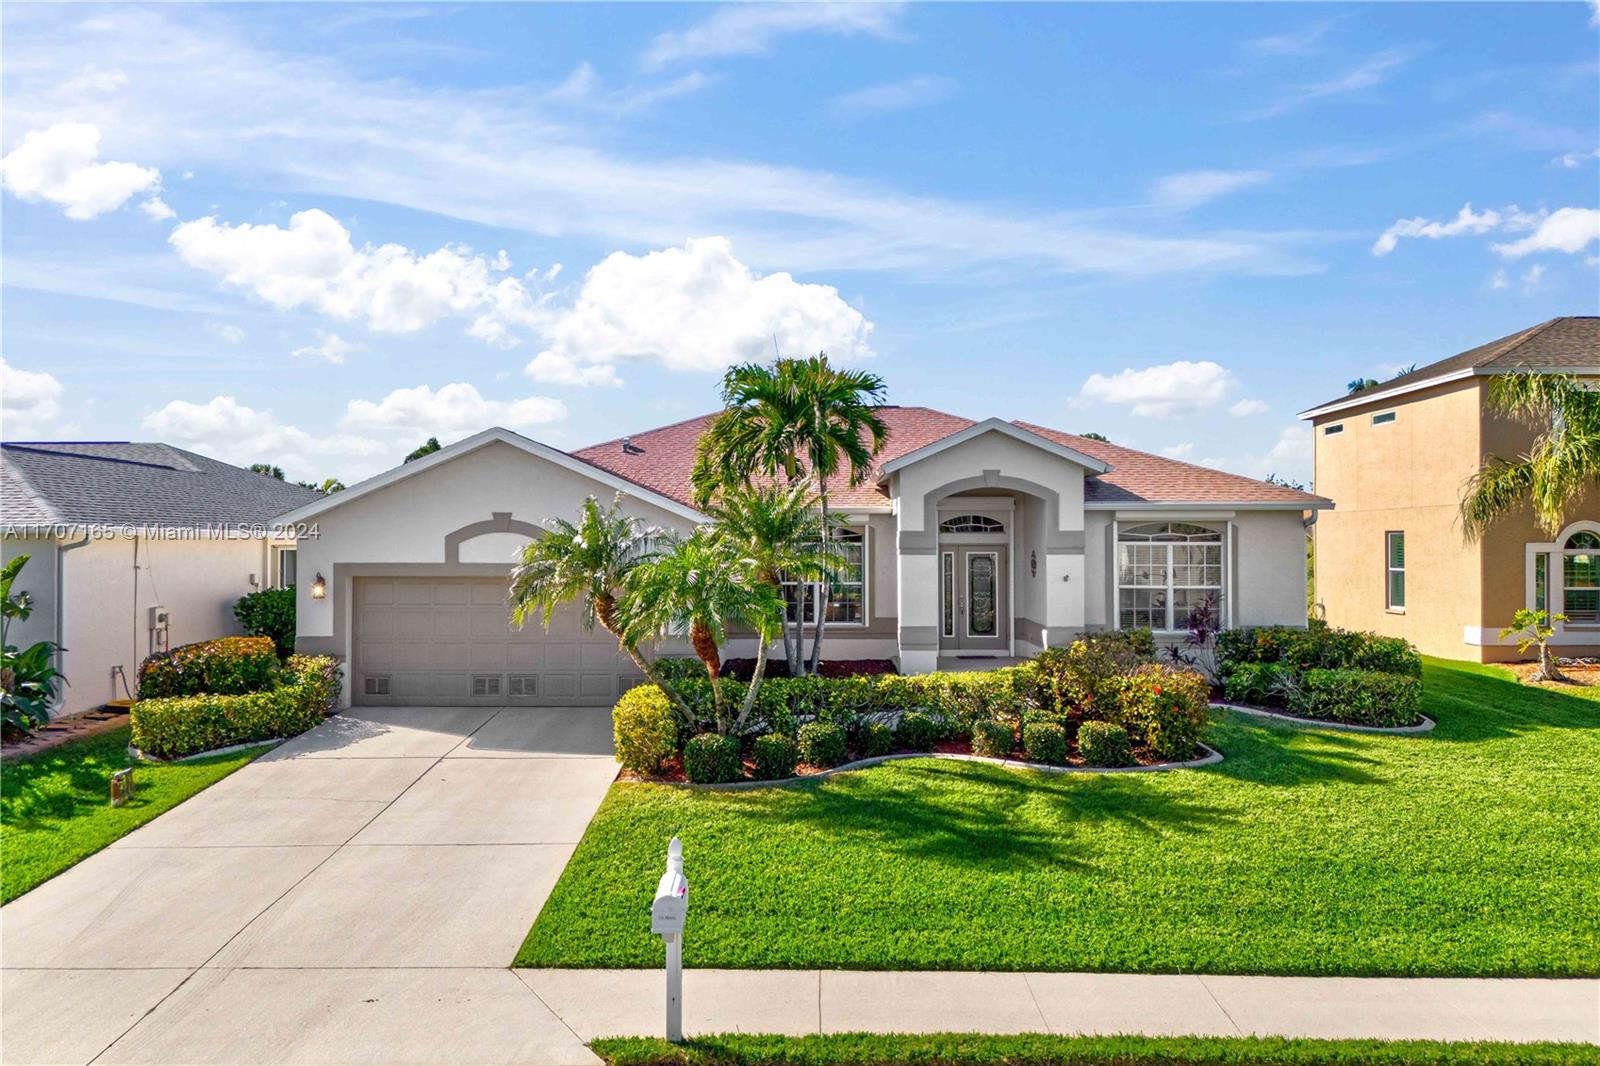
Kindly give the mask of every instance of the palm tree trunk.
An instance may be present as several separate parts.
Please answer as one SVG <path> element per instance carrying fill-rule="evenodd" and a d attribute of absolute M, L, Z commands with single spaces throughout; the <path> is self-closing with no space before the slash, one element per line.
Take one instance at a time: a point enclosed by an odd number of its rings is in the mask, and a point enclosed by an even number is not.
<path fill-rule="evenodd" d="M 617 624 L 615 615 L 616 605 L 614 597 L 607 594 L 597 596 L 595 602 L 596 617 L 603 627 L 617 639 L 619 645 L 647 678 L 666 695 L 683 722 L 692 727 L 694 723 L 693 713 L 676 689 L 656 670 L 654 664 L 643 657 L 635 644 L 625 638 Z"/>
<path fill-rule="evenodd" d="M 704 623 L 697 620 L 691 624 L 689 635 L 692 647 L 706 667 L 712 689 L 714 713 L 720 733 L 725 731 L 724 708 L 720 682 L 721 661 L 716 642 L 710 630 Z"/>
<path fill-rule="evenodd" d="M 814 674 L 818 669 L 826 622 L 826 614 L 831 586 L 831 581 L 826 578 L 817 584 L 817 607 L 813 640 L 807 672 Z M 829 508 L 826 479 L 819 479 L 819 497 L 822 520 L 822 536 L 825 548 L 829 538 Z"/>
<path fill-rule="evenodd" d="M 1568 680 L 1559 667 L 1554 656 L 1550 653 L 1547 641 L 1540 641 L 1540 675 L 1543 680 L 1554 682 L 1564 682 Z"/>
<path fill-rule="evenodd" d="M 764 679 L 764 670 L 767 658 L 767 636 L 758 632 L 757 637 L 758 643 L 754 671 L 744 700 L 732 731 L 736 736 L 741 732 L 753 708 L 758 691 Z"/>

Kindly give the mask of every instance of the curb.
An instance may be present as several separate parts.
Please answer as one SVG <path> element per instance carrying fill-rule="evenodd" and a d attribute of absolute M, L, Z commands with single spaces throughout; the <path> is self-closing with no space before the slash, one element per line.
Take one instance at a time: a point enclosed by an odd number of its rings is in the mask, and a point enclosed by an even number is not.
<path fill-rule="evenodd" d="M 759 788 L 780 787 L 823 780 L 838 775 L 894 761 L 913 759 L 932 759 L 980 763 L 1057 774 L 1116 774 L 1161 772 L 1210 766 L 1223 761 L 1223 753 L 1202 742 L 1207 755 L 1193 760 L 1126 767 L 1097 767 L 1057 766 L 1012 759 L 1002 759 L 955 753 L 899 753 L 853 761 L 809 775 L 768 781 L 743 781 L 708 784 L 681 782 L 630 781 L 625 784 L 659 784 L 677 788 L 725 791 L 739 791 Z"/>
<path fill-rule="evenodd" d="M 289 738 L 275 737 L 261 740 L 226 746 L 172 758 L 164 758 L 143 752 L 132 744 L 128 744 L 128 753 L 134 761 L 156 764 L 165 764 L 182 763 L 220 755 L 228 754 L 269 745 L 274 746 L 282 743 Z"/>
<path fill-rule="evenodd" d="M 1304 717 L 1241 705 L 1222 702 L 1214 702 L 1209 705 L 1216 709 L 1224 709 L 1248 715 L 1272 719 L 1309 727 L 1382 734 L 1411 735 L 1426 733 L 1435 728 L 1436 722 L 1425 715 L 1420 715 L 1422 721 L 1416 725 L 1391 727 L 1373 726 Z"/>

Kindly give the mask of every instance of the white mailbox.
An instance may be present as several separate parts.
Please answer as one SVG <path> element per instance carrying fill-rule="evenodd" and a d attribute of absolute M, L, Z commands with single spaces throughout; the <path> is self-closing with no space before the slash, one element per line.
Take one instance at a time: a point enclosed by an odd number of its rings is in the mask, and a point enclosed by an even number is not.
<path fill-rule="evenodd" d="M 669 844 L 666 869 L 659 881 L 651 910 L 651 932 L 663 938 L 666 951 L 666 1036 L 669 1041 L 682 1042 L 682 936 L 685 925 L 688 887 L 684 872 L 682 844 L 676 836 Z"/>

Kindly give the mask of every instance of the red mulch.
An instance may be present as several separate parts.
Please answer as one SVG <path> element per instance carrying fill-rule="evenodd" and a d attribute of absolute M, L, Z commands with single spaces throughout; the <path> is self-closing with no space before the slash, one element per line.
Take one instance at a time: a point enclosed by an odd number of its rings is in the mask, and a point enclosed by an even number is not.
<path fill-rule="evenodd" d="M 1538 669 L 1538 662 L 1521 662 L 1506 664 L 1523 682 L 1541 687 L 1560 689 L 1574 687 L 1586 687 L 1600 685 L 1600 664 L 1564 665 L 1559 667 L 1563 674 L 1570 680 L 1566 683 L 1559 682 L 1533 681 L 1529 680 Z"/>

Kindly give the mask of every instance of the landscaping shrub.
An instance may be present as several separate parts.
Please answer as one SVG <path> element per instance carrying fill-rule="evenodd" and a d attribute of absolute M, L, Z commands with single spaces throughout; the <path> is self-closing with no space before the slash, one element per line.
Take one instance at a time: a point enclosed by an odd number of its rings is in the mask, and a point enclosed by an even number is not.
<path fill-rule="evenodd" d="M 1303 672 L 1291 709 L 1297 714 L 1347 723 L 1378 726 L 1403 726 L 1416 724 L 1420 719 L 1421 682 L 1407 675 L 1356 670 L 1313 669 Z"/>
<path fill-rule="evenodd" d="M 798 735 L 800 751 L 808 765 L 821 768 L 836 766 L 844 761 L 846 756 L 846 735 L 844 729 L 835 723 L 816 721 L 800 727 Z"/>
<path fill-rule="evenodd" d="M 1351 668 L 1381 673 L 1397 674 L 1421 679 L 1422 673 L 1421 656 L 1415 647 L 1402 638 L 1378 636 L 1365 634 L 1365 640 L 1357 651 L 1351 664 Z"/>
<path fill-rule="evenodd" d="M 268 637 L 273 641 L 279 656 L 285 660 L 293 653 L 296 624 L 296 593 L 294 587 L 265 589 L 247 594 L 237 601 L 233 611 L 246 635 Z"/>
<path fill-rule="evenodd" d="M 1316 669 L 1357 669 L 1421 677 L 1421 659 L 1415 648 L 1403 639 L 1335 628 L 1320 622 L 1314 622 L 1305 627 L 1276 626 L 1244 628 L 1224 631 L 1217 638 L 1216 651 L 1222 676 L 1226 679 L 1239 663 L 1280 663 L 1296 671 Z"/>
<path fill-rule="evenodd" d="M 695 783 L 722 783 L 736 780 L 742 776 L 743 766 L 738 738 L 707 732 L 694 735 L 684 747 L 684 769 L 688 780 Z"/>
<path fill-rule="evenodd" d="M 1267 707 L 1279 707 L 1286 706 L 1290 690 L 1294 685 L 1294 672 L 1282 664 L 1271 662 L 1241 662 L 1233 665 L 1224 685 L 1224 696 L 1230 702 Z"/>
<path fill-rule="evenodd" d="M 1132 765 L 1132 757 L 1128 732 L 1120 726 L 1109 722 L 1092 721 L 1083 723 L 1079 730 L 1078 741 L 1079 754 L 1088 765 L 1096 767 L 1119 767 Z"/>
<path fill-rule="evenodd" d="M 213 693 L 140 699 L 130 710 L 132 742 L 140 750 L 161 758 L 174 758 L 232 745 L 296 735 L 320 723 L 330 706 L 338 700 L 339 678 L 337 662 L 329 657 L 296 656 L 292 663 L 292 682 L 266 691 L 247 693 Z"/>
<path fill-rule="evenodd" d="M 1090 645 L 1115 654 L 1124 654 L 1147 660 L 1155 658 L 1156 652 L 1155 642 L 1153 630 L 1148 627 L 1127 628 L 1086 634 L 1080 640 Z"/>
<path fill-rule="evenodd" d="M 273 688 L 278 679 L 279 662 L 275 646 L 270 638 L 262 636 L 228 637 L 184 645 L 148 656 L 141 664 L 139 672 L 139 698 L 145 699 L 205 694 L 239 694 L 261 692 Z"/>
<path fill-rule="evenodd" d="M 995 758 L 1008 758 L 1014 747 L 1015 735 L 1012 725 L 992 719 L 986 719 L 975 722 L 972 733 L 972 754 Z"/>
<path fill-rule="evenodd" d="M 1209 685 L 1201 674 L 1158 664 L 1147 664 L 1119 679 L 1116 715 L 1106 719 L 1125 728 L 1133 745 L 1161 762 L 1187 760 L 1193 756 L 1209 718 Z"/>
<path fill-rule="evenodd" d="M 705 665 L 697 658 L 689 656 L 670 656 L 656 659 L 653 665 L 658 675 L 669 682 L 692 679 L 708 681 Z"/>
<path fill-rule="evenodd" d="M 667 696 L 655 684 L 638 685 L 623 694 L 613 709 L 614 742 L 618 761 L 627 769 L 636 773 L 650 775 L 658 773 L 663 762 L 677 751 L 678 739 L 678 717 Z"/>
<path fill-rule="evenodd" d="M 894 747 L 894 738 L 893 731 L 887 724 L 879 722 L 869 722 L 864 725 L 861 731 L 861 751 L 863 756 L 867 758 L 879 757 L 891 753 Z"/>
<path fill-rule="evenodd" d="M 908 712 L 901 717 L 896 732 L 900 745 L 912 751 L 923 752 L 931 751 L 940 733 L 940 726 L 928 715 L 918 712 Z"/>
<path fill-rule="evenodd" d="M 755 739 L 753 748 L 756 778 L 763 780 L 776 780 L 793 777 L 799 761 L 799 747 L 792 737 L 779 734 L 765 734 Z"/>
<path fill-rule="evenodd" d="M 1025 724 L 1023 728 L 1023 745 L 1026 756 L 1030 761 L 1051 765 L 1065 765 L 1068 747 L 1065 727 L 1058 723 L 1039 721 Z"/>

